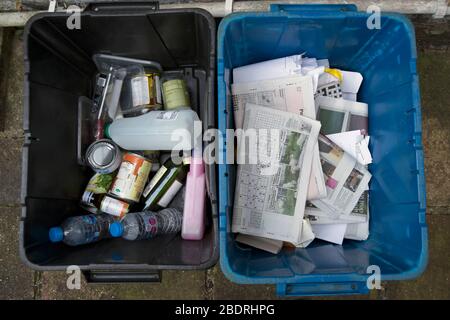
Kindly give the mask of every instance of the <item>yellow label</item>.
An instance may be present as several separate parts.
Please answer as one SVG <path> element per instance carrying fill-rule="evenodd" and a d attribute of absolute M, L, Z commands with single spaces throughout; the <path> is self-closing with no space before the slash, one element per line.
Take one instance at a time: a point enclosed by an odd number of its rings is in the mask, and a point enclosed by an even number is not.
<path fill-rule="evenodd" d="M 340 83 L 341 82 L 343 81 L 343 77 L 341 72 L 339 71 L 341 70 L 335 69 L 325 68 L 325 72 L 326 72 L 332 75 L 338 79 Z"/>

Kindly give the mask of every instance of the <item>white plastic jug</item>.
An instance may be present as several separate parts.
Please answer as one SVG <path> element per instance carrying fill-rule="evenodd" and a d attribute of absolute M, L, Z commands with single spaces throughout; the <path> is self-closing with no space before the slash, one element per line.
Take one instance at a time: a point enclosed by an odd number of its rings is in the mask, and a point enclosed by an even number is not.
<path fill-rule="evenodd" d="M 151 111 L 141 116 L 118 119 L 105 127 L 105 135 L 111 139 L 122 148 L 128 150 L 190 150 L 193 148 L 194 126 L 194 121 L 198 119 L 197 115 L 192 109 L 182 109 L 167 111 Z"/>

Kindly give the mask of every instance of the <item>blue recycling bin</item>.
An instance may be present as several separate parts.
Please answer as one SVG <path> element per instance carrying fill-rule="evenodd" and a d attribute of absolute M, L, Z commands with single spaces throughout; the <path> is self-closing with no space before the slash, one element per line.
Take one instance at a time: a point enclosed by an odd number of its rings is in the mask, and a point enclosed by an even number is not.
<path fill-rule="evenodd" d="M 230 90 L 233 68 L 258 62 L 306 52 L 308 56 L 322 59 L 328 58 L 332 66 L 362 73 L 364 80 L 357 99 L 369 105 L 369 130 L 373 163 L 369 166 L 372 176 L 370 187 L 370 235 L 368 240 L 362 242 L 346 240 L 342 246 L 315 242 L 305 249 L 283 250 L 280 254 L 275 255 L 237 244 L 230 228 L 233 211 L 236 165 L 225 163 L 226 156 L 225 137 L 221 145 L 223 160 L 219 167 L 220 259 L 221 267 L 227 278 L 234 282 L 244 284 L 275 284 L 279 295 L 294 296 L 352 294 L 368 293 L 367 279 L 378 266 L 381 273 L 381 280 L 403 280 L 417 277 L 425 270 L 428 256 L 427 241 L 427 227 L 425 218 L 426 204 L 419 87 L 416 66 L 417 55 L 413 27 L 407 18 L 399 14 L 381 13 L 380 28 L 368 28 L 367 23 L 370 13 L 358 12 L 355 5 L 272 5 L 269 12 L 236 13 L 226 16 L 220 23 L 218 34 L 217 72 L 218 76 L 218 127 L 225 136 L 225 130 L 234 127 Z"/>

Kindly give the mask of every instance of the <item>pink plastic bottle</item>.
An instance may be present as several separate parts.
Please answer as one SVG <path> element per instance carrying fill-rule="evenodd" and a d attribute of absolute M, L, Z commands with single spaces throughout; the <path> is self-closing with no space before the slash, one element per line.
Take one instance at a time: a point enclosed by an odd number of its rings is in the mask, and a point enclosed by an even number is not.
<path fill-rule="evenodd" d="M 200 153 L 200 157 L 195 149 L 191 161 L 190 170 L 187 176 L 184 208 L 182 230 L 182 238 L 186 240 L 200 240 L 203 238 L 205 226 L 205 182 L 205 172 L 203 160 Z"/>

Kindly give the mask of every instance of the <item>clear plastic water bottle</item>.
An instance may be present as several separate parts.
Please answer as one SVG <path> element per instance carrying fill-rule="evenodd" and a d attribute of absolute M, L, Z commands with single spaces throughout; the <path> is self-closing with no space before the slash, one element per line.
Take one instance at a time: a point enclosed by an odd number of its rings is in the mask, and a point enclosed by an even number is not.
<path fill-rule="evenodd" d="M 75 246 L 95 242 L 105 238 L 110 238 L 109 229 L 110 225 L 116 221 L 116 217 L 105 213 L 93 214 L 81 216 L 70 217 L 64 221 L 62 226 L 50 228 L 49 233 L 49 238 L 51 242 L 63 242 L 68 245 Z"/>
<path fill-rule="evenodd" d="M 113 223 L 110 227 L 110 233 L 112 237 L 122 237 L 127 240 L 135 240 L 150 239 L 160 234 L 166 234 L 177 233 L 181 231 L 183 213 L 178 209 L 172 208 L 168 208 L 157 212 L 147 211 L 127 214 L 122 221 Z"/>

